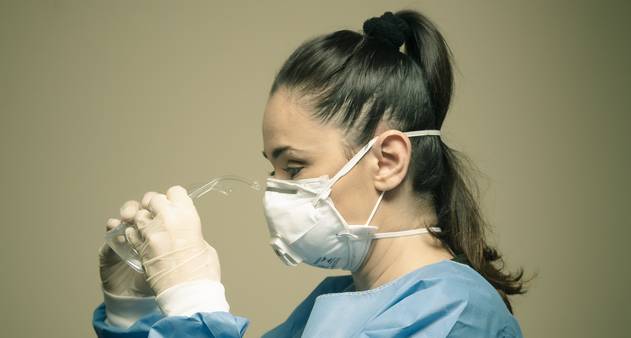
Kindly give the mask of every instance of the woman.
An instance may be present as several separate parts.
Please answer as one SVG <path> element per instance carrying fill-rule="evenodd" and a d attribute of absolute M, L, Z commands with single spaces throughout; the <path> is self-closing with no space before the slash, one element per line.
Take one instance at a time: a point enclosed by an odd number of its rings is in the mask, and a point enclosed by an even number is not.
<path fill-rule="evenodd" d="M 324 279 L 282 324 L 265 334 L 269 337 L 522 337 L 519 326 L 513 315 L 508 295 L 524 293 L 522 273 L 513 274 L 503 271 L 499 253 L 486 243 L 484 222 L 460 157 L 440 139 L 440 130 L 450 104 L 453 82 L 450 52 L 441 34 L 427 18 L 414 11 L 401 11 L 365 21 L 362 34 L 345 29 L 307 41 L 290 56 L 274 80 L 263 118 L 264 155 L 274 168 L 267 181 L 264 203 L 265 214 L 272 236 L 271 246 L 286 264 L 294 265 L 303 262 L 317 267 L 347 269 L 352 275 Z M 142 256 L 145 275 L 133 273 L 106 245 L 101 249 L 101 271 L 105 300 L 94 313 L 94 327 L 99 337 L 240 337 L 246 332 L 247 320 L 230 313 L 220 281 L 219 260 L 213 248 L 202 237 L 199 217 L 185 189 L 175 185 L 164 194 L 148 192 L 140 202 L 128 201 L 121 210 L 121 219 L 136 224 L 138 231 L 130 229 L 127 236 Z M 122 221 L 110 218 L 108 230 Z"/>

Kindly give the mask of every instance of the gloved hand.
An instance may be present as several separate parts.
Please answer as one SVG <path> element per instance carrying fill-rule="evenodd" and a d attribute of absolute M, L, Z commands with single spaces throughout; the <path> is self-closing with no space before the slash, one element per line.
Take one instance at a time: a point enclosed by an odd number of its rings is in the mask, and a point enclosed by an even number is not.
<path fill-rule="evenodd" d="M 103 244 L 99 250 L 99 267 L 102 286 L 104 290 L 115 295 L 124 296 L 128 296 L 145 297 L 154 295 L 153 291 L 147 282 L 145 274 L 139 273 L 130 268 L 126 262 L 122 261 L 118 255 L 106 244 Z M 127 201 L 121 209 L 121 218 L 125 221 L 130 221 L 138 211 L 140 202 L 134 201 Z M 107 232 L 120 224 L 121 220 L 114 218 L 110 218 L 106 225 Z"/>
<path fill-rule="evenodd" d="M 204 279 L 220 282 L 220 265 L 216 251 L 204 240 L 199 216 L 192 200 L 188 195 L 186 190 L 180 186 L 173 186 L 167 190 L 166 195 L 153 192 L 145 193 L 141 203 L 142 209 L 138 210 L 134 218 L 135 228 L 131 227 L 127 229 L 126 235 L 141 257 L 148 283 L 157 295 L 170 288 L 179 284 Z"/>

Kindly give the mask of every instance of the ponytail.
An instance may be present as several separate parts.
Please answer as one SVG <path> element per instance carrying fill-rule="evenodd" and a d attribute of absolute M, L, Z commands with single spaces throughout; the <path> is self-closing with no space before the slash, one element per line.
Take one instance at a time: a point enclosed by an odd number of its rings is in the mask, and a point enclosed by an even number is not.
<path fill-rule="evenodd" d="M 408 10 L 404 10 L 397 13 L 396 15 L 407 23 L 410 29 L 410 33 L 405 43 L 405 50 L 407 55 L 421 67 L 429 94 L 436 121 L 437 127 L 441 126 L 444 120 L 449 107 L 453 90 L 453 84 L 454 80 L 451 63 L 452 53 L 441 34 L 430 20 L 418 12 Z"/>
<path fill-rule="evenodd" d="M 511 313 L 513 308 L 507 296 L 526 293 L 523 279 L 524 271 L 520 269 L 514 273 L 504 271 L 504 263 L 499 251 L 488 244 L 485 233 L 488 225 L 482 215 L 479 204 L 479 193 L 477 185 L 472 176 L 475 169 L 465 155 L 451 148 L 441 141 L 438 151 L 441 155 L 438 167 L 437 183 L 433 189 L 439 225 L 444 231 L 435 235 L 457 255 L 464 255 L 471 266 L 487 280 L 498 291 Z M 430 103 L 437 129 L 441 127 L 448 110 L 453 90 L 453 76 L 451 62 L 452 54 L 441 34 L 430 20 L 418 12 L 406 10 L 395 14 L 407 23 L 411 31 L 405 43 L 405 52 L 422 70 L 426 88 L 430 96 Z M 416 190 L 426 190 L 427 186 L 424 184 Z M 427 175 L 423 172 L 424 179 L 427 183 Z"/>

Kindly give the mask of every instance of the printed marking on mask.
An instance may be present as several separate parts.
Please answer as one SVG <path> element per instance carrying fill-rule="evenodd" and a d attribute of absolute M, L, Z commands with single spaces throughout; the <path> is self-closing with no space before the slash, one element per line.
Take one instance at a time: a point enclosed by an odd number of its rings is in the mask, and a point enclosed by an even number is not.
<path fill-rule="evenodd" d="M 341 257 L 330 257 L 322 256 L 324 257 L 320 257 L 314 261 L 316 262 L 312 263 L 318 265 L 316 264 L 324 263 L 329 266 L 336 266 L 339 261 L 340 261 Z"/>

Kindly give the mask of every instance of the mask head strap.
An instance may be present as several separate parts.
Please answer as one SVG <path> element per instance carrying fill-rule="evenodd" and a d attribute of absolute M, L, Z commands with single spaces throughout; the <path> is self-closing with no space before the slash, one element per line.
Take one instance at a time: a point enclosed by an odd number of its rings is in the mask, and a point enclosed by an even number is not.
<path fill-rule="evenodd" d="M 335 176 L 331 179 L 327 188 L 323 193 L 319 195 L 317 200 L 321 200 L 326 199 L 329 195 L 331 191 L 331 187 L 340 179 L 350 171 L 368 152 L 372 147 L 376 141 L 378 137 L 374 137 L 363 147 L 337 172 Z M 432 135 L 441 136 L 440 130 L 420 130 L 418 131 L 414 131 L 404 132 L 403 134 L 409 137 L 414 137 Z M 378 202 L 373 210 L 373 214 L 378 204 Z M 372 214 L 370 220 L 372 218 Z"/>
<path fill-rule="evenodd" d="M 373 234 L 372 238 L 376 239 L 391 238 L 400 237 L 411 236 L 428 233 L 431 231 L 437 233 L 441 232 L 443 230 L 439 227 L 430 227 L 428 228 L 421 228 L 406 230 L 390 232 L 377 233 Z"/>

